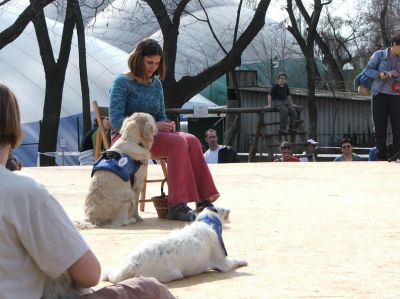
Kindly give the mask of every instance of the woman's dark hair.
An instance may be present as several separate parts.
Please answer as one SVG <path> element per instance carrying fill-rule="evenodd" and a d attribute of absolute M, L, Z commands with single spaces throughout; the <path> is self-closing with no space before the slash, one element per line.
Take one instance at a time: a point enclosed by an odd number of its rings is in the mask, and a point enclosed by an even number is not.
<path fill-rule="evenodd" d="M 13 92 L 6 86 L 0 83 L 0 141 L 0 145 L 5 145 L 10 144 L 12 149 L 16 147 L 20 144 L 22 139 L 22 135 L 19 105 L 15 96 Z"/>
<path fill-rule="evenodd" d="M 144 59 L 145 56 L 150 56 L 159 55 L 161 58 L 159 66 L 157 70 L 153 75 L 154 76 L 158 75 L 161 80 L 165 77 L 165 69 L 166 69 L 163 55 L 163 51 L 161 47 L 155 40 L 151 39 L 145 39 L 139 43 L 137 47 L 131 52 L 128 61 L 128 65 L 130 70 L 134 76 L 141 78 L 145 78 Z"/>

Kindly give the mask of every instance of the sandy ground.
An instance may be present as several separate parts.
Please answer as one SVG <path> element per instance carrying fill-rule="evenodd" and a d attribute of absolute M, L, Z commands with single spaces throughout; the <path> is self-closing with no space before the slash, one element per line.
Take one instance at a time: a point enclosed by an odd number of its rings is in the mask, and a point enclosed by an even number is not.
<path fill-rule="evenodd" d="M 221 195 L 217 205 L 231 209 L 230 222 L 223 233 L 229 257 L 245 258 L 249 265 L 228 273 L 209 272 L 166 284 L 178 298 L 222 298 L 226 299 L 243 298 L 400 298 L 400 232 L 399 193 L 400 163 L 374 162 L 328 163 L 253 163 L 214 165 L 210 167 Z M 154 208 L 150 202 L 142 214 L 144 222 L 118 229 L 97 229 L 81 231 L 83 235 L 101 261 L 103 268 L 120 266 L 128 253 L 135 245 L 146 239 L 159 237 L 178 227 L 182 227 L 186 223 L 158 219 Z M 46 186 L 60 202 L 72 219 L 83 219 L 83 202 L 90 178 L 90 167 L 58 167 L 54 168 L 28 168 L 24 170 Z M 150 165 L 149 177 L 157 177 L 161 172 L 160 166 Z M 159 184 L 149 184 L 149 194 L 160 195 Z"/>

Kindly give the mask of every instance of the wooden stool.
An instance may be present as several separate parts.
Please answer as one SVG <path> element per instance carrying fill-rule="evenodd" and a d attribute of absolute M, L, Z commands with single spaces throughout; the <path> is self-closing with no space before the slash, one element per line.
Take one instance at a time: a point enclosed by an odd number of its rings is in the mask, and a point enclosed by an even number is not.
<path fill-rule="evenodd" d="M 145 202 L 149 202 L 153 200 L 150 198 L 146 198 L 146 194 L 147 184 L 150 183 L 160 183 L 165 179 L 169 176 L 168 175 L 166 159 L 162 159 L 157 161 L 161 162 L 160 163 L 164 177 L 160 179 L 147 179 L 148 167 L 148 161 L 144 162 L 144 167 L 146 167 L 144 180 L 142 185 L 140 198 L 139 203 L 140 201 L 140 211 L 144 211 L 145 203 Z"/>

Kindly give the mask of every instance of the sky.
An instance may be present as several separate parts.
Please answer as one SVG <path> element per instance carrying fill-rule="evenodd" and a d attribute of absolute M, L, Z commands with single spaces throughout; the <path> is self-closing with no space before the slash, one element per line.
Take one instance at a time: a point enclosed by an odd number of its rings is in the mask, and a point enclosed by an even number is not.
<path fill-rule="evenodd" d="M 357 1 L 353 0 L 334 0 L 330 5 L 329 3 L 329 8 L 333 15 L 339 15 L 345 17 L 350 13 Z M 272 0 L 268 8 L 267 12 L 267 16 L 272 19 L 278 22 L 282 21 L 286 18 L 287 14 L 283 7 L 284 7 L 287 1 L 278 0 L 276 1 Z"/>

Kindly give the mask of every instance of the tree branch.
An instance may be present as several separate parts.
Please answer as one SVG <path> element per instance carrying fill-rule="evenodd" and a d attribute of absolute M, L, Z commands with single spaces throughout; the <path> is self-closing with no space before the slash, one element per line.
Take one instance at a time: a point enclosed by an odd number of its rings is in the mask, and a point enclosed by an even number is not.
<path fill-rule="evenodd" d="M 202 0 L 198 0 L 199 3 L 203 11 L 206 16 L 206 21 L 208 24 L 210 30 L 216 42 L 217 42 L 221 49 L 225 54 L 225 56 L 228 52 L 227 51 L 222 44 L 219 39 L 216 35 L 216 34 L 211 24 L 208 14 L 201 1 Z"/>
<path fill-rule="evenodd" d="M 31 4 L 21 13 L 13 24 L 4 30 L 0 34 L 0 49 L 4 48 L 7 45 L 16 39 L 23 32 L 27 25 L 31 22 L 33 18 L 35 18 L 40 10 L 41 10 L 50 3 L 55 0 L 38 0 Z"/>

